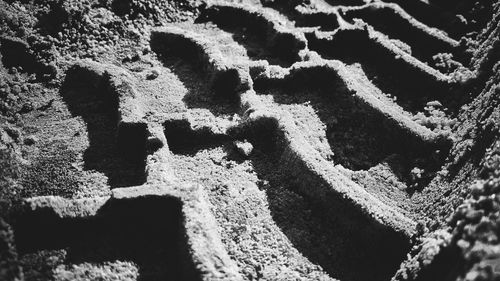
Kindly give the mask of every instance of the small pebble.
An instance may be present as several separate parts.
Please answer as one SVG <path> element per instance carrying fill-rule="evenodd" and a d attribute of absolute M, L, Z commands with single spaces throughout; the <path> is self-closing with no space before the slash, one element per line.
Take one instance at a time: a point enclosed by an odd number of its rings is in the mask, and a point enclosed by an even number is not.
<path fill-rule="evenodd" d="M 246 141 L 235 141 L 235 147 L 237 148 L 238 152 L 247 157 L 252 153 L 253 149 L 253 145 L 245 140 Z"/>
<path fill-rule="evenodd" d="M 413 179 L 420 179 L 422 176 L 424 172 L 425 171 L 417 167 L 415 167 L 410 171 L 410 175 L 411 175 Z"/>
<path fill-rule="evenodd" d="M 159 75 L 160 74 L 158 70 L 154 69 L 152 70 L 146 75 L 146 79 L 151 80 L 156 79 Z"/>
<path fill-rule="evenodd" d="M 442 106 L 442 104 L 438 101 L 430 101 L 429 103 L 428 101 L 426 105 L 430 107 L 441 108 Z"/>

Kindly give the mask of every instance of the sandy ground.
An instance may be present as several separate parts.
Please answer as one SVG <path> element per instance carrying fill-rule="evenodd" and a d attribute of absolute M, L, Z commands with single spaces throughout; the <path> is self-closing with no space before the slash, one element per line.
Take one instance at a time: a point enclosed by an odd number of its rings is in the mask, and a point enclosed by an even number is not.
<path fill-rule="evenodd" d="M 323 1 L 71 1 L 0 1 L 0 58 L 0 280 L 495 280 L 500 277 L 494 266 L 500 257 L 499 235 L 500 189 L 500 90 L 498 72 L 500 25 L 498 19 L 500 4 L 493 1 Z"/>

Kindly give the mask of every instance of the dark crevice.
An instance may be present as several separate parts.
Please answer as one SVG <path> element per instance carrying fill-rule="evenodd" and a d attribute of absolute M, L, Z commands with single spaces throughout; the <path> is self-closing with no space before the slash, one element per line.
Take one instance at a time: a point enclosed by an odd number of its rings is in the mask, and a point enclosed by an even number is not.
<path fill-rule="evenodd" d="M 116 261 L 127 261 L 135 263 L 139 268 L 139 280 L 186 280 L 185 276 L 197 276 L 191 271 L 195 270 L 178 257 L 187 255 L 186 243 L 181 211 L 182 205 L 178 199 L 166 197 L 146 197 L 148 198 L 108 201 L 94 216 L 82 218 L 62 218 L 51 209 L 44 208 L 22 212 L 15 217 L 14 229 L 17 249 L 22 260 L 26 254 L 37 254 L 43 256 L 40 251 L 45 250 L 65 250 L 64 259 L 42 259 L 40 264 L 30 264 L 31 270 L 40 267 L 37 272 L 52 275 L 51 269 L 59 265 L 66 265 L 88 263 L 95 265 Z M 30 276 L 30 272 L 25 270 L 25 275 Z"/>
<path fill-rule="evenodd" d="M 65 24 L 69 23 L 70 18 L 70 14 L 68 12 L 64 7 L 65 1 L 55 1 L 50 3 L 49 1 L 50 9 L 47 13 L 40 16 L 37 23 L 37 27 L 43 35 L 49 35 L 56 36 L 58 32 L 61 32 L 65 26 Z"/>
<path fill-rule="evenodd" d="M 118 96 L 107 85 L 105 77 L 92 77 L 93 74 L 74 68 L 68 72 L 67 77 L 61 91 L 63 98 L 73 116 L 81 116 L 86 124 L 89 142 L 89 146 L 84 153 L 84 170 L 94 170 L 104 173 L 108 178 L 108 183 L 112 188 L 139 185 L 144 183 L 146 179 L 145 168 L 146 146 L 147 135 L 145 124 L 135 124 L 119 123 L 118 110 Z"/>

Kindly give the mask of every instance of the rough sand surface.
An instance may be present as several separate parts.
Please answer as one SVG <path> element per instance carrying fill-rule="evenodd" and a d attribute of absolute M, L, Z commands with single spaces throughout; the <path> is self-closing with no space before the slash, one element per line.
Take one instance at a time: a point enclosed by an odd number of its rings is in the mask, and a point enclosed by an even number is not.
<path fill-rule="evenodd" d="M 493 1 L 397 0 L 385 1 L 281 0 L 243 1 L 166 1 L 162 0 L 14 1 L 0 1 L 0 280 L 471 280 L 497 280 L 500 275 L 493 266 L 499 261 L 500 164 L 499 3 Z"/>

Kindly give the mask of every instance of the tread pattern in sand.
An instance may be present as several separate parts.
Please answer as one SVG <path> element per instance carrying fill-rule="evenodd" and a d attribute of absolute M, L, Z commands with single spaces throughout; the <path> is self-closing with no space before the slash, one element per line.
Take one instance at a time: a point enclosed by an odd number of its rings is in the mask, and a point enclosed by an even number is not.
<path fill-rule="evenodd" d="M 85 158 L 87 168 L 102 171 L 109 179 L 110 196 L 90 199 L 66 199 L 48 196 L 28 199 L 18 212 L 14 226 L 18 251 L 28 265 L 31 254 L 66 249 L 64 260 L 51 274 L 57 278 L 78 277 L 87 267 L 111 271 L 118 266 L 130 266 L 130 276 L 144 280 L 250 280 L 254 278 L 321 280 L 389 280 L 408 253 L 419 217 L 409 197 L 413 188 L 425 186 L 440 168 L 451 142 L 447 135 L 419 121 L 418 114 L 430 106 L 447 108 L 450 117 L 459 106 L 452 94 L 459 85 L 453 77 L 433 67 L 433 55 L 451 53 L 459 64 L 466 63 L 455 34 L 446 34 L 453 28 L 427 15 L 431 11 L 446 20 L 439 10 L 419 0 L 389 3 L 354 1 L 352 6 L 343 5 L 342 1 L 312 1 L 316 5 L 290 7 L 287 1 L 271 1 L 267 8 L 214 1 L 205 7 L 195 23 L 170 24 L 152 30 L 150 40 L 154 69 L 148 74 L 139 73 L 127 65 L 119 66 L 87 60 L 78 61 L 67 73 L 62 95 L 71 113 L 83 118 L 89 131 L 90 145 Z M 425 176 L 417 179 L 413 176 L 415 166 L 425 171 Z M 117 152 L 106 157 L 99 157 L 107 148 Z"/>

